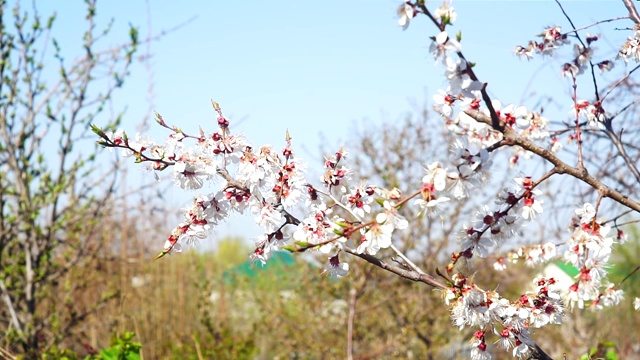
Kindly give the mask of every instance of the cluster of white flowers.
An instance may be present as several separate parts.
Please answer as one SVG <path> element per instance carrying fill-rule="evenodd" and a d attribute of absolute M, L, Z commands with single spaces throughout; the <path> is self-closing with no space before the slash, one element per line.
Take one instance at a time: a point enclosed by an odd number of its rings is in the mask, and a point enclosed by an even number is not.
<path fill-rule="evenodd" d="M 502 133 L 493 129 L 490 125 L 478 122 L 465 113 L 460 111 L 454 118 L 453 104 L 460 99 L 460 110 L 481 110 L 485 115 L 490 116 L 489 109 L 480 107 L 478 99 L 469 100 L 461 94 L 455 96 L 447 94 L 440 90 L 438 94 L 434 96 L 434 107 L 447 121 L 447 127 L 453 132 L 466 135 L 469 142 L 483 148 L 487 147 L 502 139 Z M 503 108 L 500 101 L 493 99 L 492 105 L 498 118 L 508 127 L 514 130 L 522 137 L 533 141 L 544 140 L 549 140 L 551 149 L 555 141 L 550 138 L 548 127 L 548 119 L 533 111 L 528 110 L 523 106 L 516 107 L 512 104 Z M 530 158 L 531 154 L 518 147 L 513 147 L 515 153 L 514 157 Z"/>
<path fill-rule="evenodd" d="M 617 305 L 622 299 L 623 291 L 606 282 L 606 270 L 615 240 L 611 235 L 611 226 L 598 223 L 595 217 L 596 211 L 593 205 L 587 203 L 575 211 L 576 215 L 580 217 L 574 225 L 573 235 L 566 242 L 567 249 L 564 254 L 564 259 L 580 271 L 576 282 L 564 293 L 564 299 L 570 308 L 577 306 L 583 309 L 586 302 L 596 307 Z"/>
<path fill-rule="evenodd" d="M 185 210 L 184 220 L 174 228 L 166 241 L 161 255 L 181 251 L 181 243 L 191 243 L 198 239 L 205 239 L 214 226 L 234 212 L 243 213 L 248 209 L 255 217 L 256 223 L 263 228 L 266 235 L 258 240 L 256 250 L 252 257 L 260 261 L 266 261 L 272 249 L 280 246 L 284 237 L 281 228 L 285 222 L 284 211 L 291 210 L 303 197 L 308 189 L 304 173 L 304 164 L 295 158 L 290 146 L 290 139 L 287 135 L 287 145 L 281 154 L 275 153 L 269 145 L 261 147 L 256 153 L 243 136 L 231 134 L 228 119 L 224 117 L 217 103 L 213 103 L 217 116 L 218 131 L 212 134 L 201 133 L 196 136 L 189 136 L 176 127 L 169 127 L 158 113 L 157 122 L 162 126 L 171 130 L 171 134 L 161 146 L 137 134 L 133 141 L 121 130 L 102 134 L 105 146 L 123 148 L 123 156 L 135 156 L 137 161 L 146 163 L 149 169 L 159 171 L 172 167 L 174 182 L 183 189 L 198 190 L 222 170 L 228 175 L 227 184 L 221 189 L 206 195 L 197 194 L 191 207 Z M 195 148 L 185 149 L 184 140 L 189 138 L 196 140 Z M 229 181 L 230 176 L 226 169 L 231 165 L 236 165 L 235 178 Z"/>
<path fill-rule="evenodd" d="M 422 196 L 414 202 L 420 209 L 418 216 L 425 214 L 429 215 L 438 214 L 439 207 L 450 200 L 448 197 L 438 195 L 446 189 L 447 185 L 447 170 L 442 167 L 440 163 L 436 162 L 427 167 L 425 170 L 426 174 L 422 180 L 423 184 L 420 192 Z"/>
<path fill-rule="evenodd" d="M 214 102 L 214 108 L 218 115 L 218 131 L 209 135 L 202 132 L 196 136 L 188 135 L 178 128 L 168 126 L 159 114 L 156 122 L 173 132 L 161 146 L 139 136 L 133 141 L 122 130 L 107 133 L 94 128 L 105 146 L 122 148 L 124 156 L 135 156 L 137 161 L 146 163 L 151 170 L 161 171 L 173 166 L 173 177 L 177 185 L 186 190 L 198 190 L 215 176 L 220 176 L 227 181 L 222 188 L 207 195 L 197 194 L 191 207 L 185 210 L 184 220 L 175 227 L 165 242 L 161 256 L 182 250 L 183 244 L 192 244 L 207 237 L 212 229 L 231 214 L 250 212 L 264 233 L 256 241 L 255 249 L 250 256 L 252 260 L 265 263 L 276 250 L 304 251 L 308 249 L 316 249 L 330 255 L 325 273 L 335 276 L 343 276 L 348 270 L 348 264 L 341 262 L 338 256 L 349 239 L 354 238 L 356 252 L 376 255 L 380 250 L 391 247 L 393 231 L 407 229 L 409 222 L 398 212 L 398 208 L 413 197 L 423 195 L 416 202 L 419 213 L 437 214 L 439 205 L 450 199 L 439 193 L 452 189 L 459 194 L 479 181 L 481 170 L 488 167 L 485 156 L 465 152 L 457 163 L 457 171 L 448 172 L 436 162 L 428 167 L 422 190 L 409 197 L 404 197 L 398 188 L 389 190 L 362 182 L 357 186 L 349 186 L 352 171 L 343 164 L 348 152 L 341 148 L 332 156 L 325 159 L 325 171 L 320 180 L 324 187 L 323 191 L 312 186 L 304 177 L 305 165 L 295 157 L 291 147 L 291 138 L 287 133 L 285 149 L 278 153 L 268 144 L 256 150 L 241 136 L 231 134 L 228 119 L 224 117 L 218 104 Z M 304 202 L 304 213 L 300 221 L 290 213 Z M 346 220 L 334 214 L 335 207 L 340 207 L 350 218 Z M 187 139 L 196 140 L 196 146 L 187 150 L 183 143 Z M 288 224 L 296 227 L 290 236 L 283 230 Z"/>
<path fill-rule="evenodd" d="M 534 41 L 530 41 L 526 47 L 517 45 L 514 51 L 517 56 L 528 60 L 533 58 L 534 54 L 548 55 L 552 55 L 556 53 L 557 49 L 569 43 L 569 37 L 567 33 L 563 33 L 560 27 L 555 26 L 545 29 L 543 33 L 538 36 L 542 38 L 542 42 Z M 600 38 L 598 35 L 591 35 L 587 32 L 586 37 L 586 46 L 582 43 L 578 43 L 574 44 L 572 57 L 570 62 L 563 63 L 561 73 L 563 77 L 574 78 L 590 69 L 591 63 L 595 48 L 591 45 Z M 638 46 L 639 32 L 636 30 L 634 37 L 630 37 L 626 43 L 622 45 L 617 58 L 622 58 L 626 62 L 629 57 L 636 59 L 638 62 Z M 604 60 L 594 64 L 600 69 L 601 73 L 609 71 L 613 68 L 614 62 L 610 60 Z"/>
<path fill-rule="evenodd" d="M 622 59 L 627 63 L 630 58 L 636 62 L 640 62 L 640 25 L 637 24 L 633 26 L 634 32 L 633 36 L 628 37 L 627 41 L 622 45 L 618 53 L 617 58 Z"/>
<path fill-rule="evenodd" d="M 493 265 L 494 269 L 498 271 L 503 271 L 507 267 L 506 262 L 516 263 L 523 260 L 527 266 L 532 267 L 536 265 L 543 264 L 555 258 L 557 254 L 556 251 L 557 246 L 550 242 L 541 245 L 539 244 L 528 246 L 522 246 L 513 251 L 509 251 L 506 256 L 497 258 Z"/>
<path fill-rule="evenodd" d="M 434 17 L 439 20 L 444 24 L 453 24 L 457 18 L 457 14 L 451 4 L 444 1 L 441 6 L 434 11 Z"/>
<path fill-rule="evenodd" d="M 529 346 L 535 345 L 530 336 L 530 329 L 537 328 L 550 324 L 561 324 L 564 312 L 561 297 L 553 278 L 545 279 L 533 279 L 537 290 L 521 295 L 517 301 L 513 302 L 501 297 L 496 291 L 486 291 L 481 289 L 473 283 L 472 279 L 456 274 L 452 279 L 454 283 L 452 287 L 443 292 L 444 301 L 449 305 L 453 324 L 461 329 L 468 327 L 480 328 L 474 334 L 471 341 L 473 347 L 471 357 L 475 359 L 490 359 L 491 355 L 487 350 L 487 339 L 495 334 L 498 346 L 507 351 L 512 350 L 514 356 L 522 358 L 529 354 Z"/>
<path fill-rule="evenodd" d="M 482 84 L 477 81 L 473 81 L 465 71 L 467 62 L 462 59 L 455 60 L 447 55 L 445 62 L 447 69 L 446 74 L 449 84 L 446 91 L 439 89 L 437 94 L 433 96 L 434 108 L 446 121 L 447 128 L 457 134 L 466 135 L 467 141 L 480 149 L 486 148 L 503 139 L 502 133 L 494 129 L 488 124 L 480 123 L 468 115 L 464 111 L 470 110 L 483 112 L 487 116 L 491 116 L 489 109 L 481 106 L 481 94 Z M 499 100 L 494 99 L 491 103 L 497 117 L 508 127 L 515 131 L 522 137 L 534 141 L 545 140 L 549 141 L 549 147 L 556 152 L 561 148 L 557 140 L 551 138 L 548 128 L 548 119 L 533 111 L 527 109 L 523 106 L 506 105 L 504 108 Z M 531 154 L 519 147 L 513 147 L 514 154 L 511 161 L 514 165 L 519 157 L 530 158 Z M 461 48 L 458 43 L 457 48 Z"/>
<path fill-rule="evenodd" d="M 582 118 L 586 120 L 588 125 L 593 128 L 602 129 L 604 128 L 603 122 L 606 118 L 606 112 L 603 108 L 601 103 L 599 102 L 592 103 L 586 100 L 578 100 L 575 104 L 574 109 L 572 109 L 571 114 Z"/>
<path fill-rule="evenodd" d="M 434 108 L 446 122 L 446 128 L 465 139 L 454 144 L 451 159 L 458 170 L 460 179 L 469 179 L 471 170 L 474 180 L 486 179 L 485 167 L 492 162 L 486 149 L 504 139 L 502 131 L 493 128 L 493 124 L 480 123 L 465 112 L 481 112 L 488 117 L 499 121 L 522 138 L 535 142 L 546 141 L 551 152 L 559 152 L 563 145 L 556 136 L 551 136 L 548 127 L 548 119 L 522 106 L 504 105 L 496 99 L 484 105 L 483 89 L 485 85 L 474 79 L 471 66 L 464 58 L 459 38 L 453 40 L 441 26 L 429 49 L 435 60 L 442 61 L 448 86 L 433 96 Z M 484 205 L 477 213 L 475 220 L 460 232 L 461 252 L 454 254 L 446 272 L 451 274 L 458 259 L 462 257 L 469 258 L 475 254 L 481 257 L 488 257 L 492 248 L 518 233 L 523 220 L 532 220 L 543 211 L 543 201 L 532 180 L 526 177 L 516 179 L 518 187 L 512 190 L 505 189 L 498 195 L 497 210 Z M 580 279 L 563 297 L 572 308 L 576 302 L 580 306 L 588 300 L 596 307 L 615 305 L 622 299 L 622 292 L 612 285 L 602 281 L 605 275 L 603 267 L 610 255 L 611 243 L 606 226 L 592 227 L 593 219 L 587 219 L 577 226 L 565 258 L 581 271 Z M 458 299 L 452 308 L 453 323 L 458 326 L 477 326 L 481 328 L 474 336 L 472 358 L 487 358 L 485 338 L 489 304 L 494 300 L 491 292 L 483 292 L 472 285 L 456 295 L 447 294 L 447 300 Z M 551 55 L 559 48 L 570 43 L 569 38 L 560 28 L 554 26 L 546 29 L 540 36 L 541 41 L 531 41 L 527 47 L 516 47 L 516 55 L 530 60 L 534 54 Z M 504 258 L 498 258 L 494 266 L 498 271 L 506 268 L 506 260 L 514 262 L 522 259 L 529 266 L 545 263 L 556 257 L 557 244 L 550 243 L 520 248 Z M 563 65 L 563 75 L 574 78 L 590 66 L 595 49 L 592 45 L 599 37 L 586 34 L 586 45 L 575 43 L 571 61 Z M 606 114 L 601 102 L 575 101 L 573 116 L 584 118 L 590 127 L 602 129 Z M 528 351 L 527 336 L 514 335 L 507 329 L 501 342 L 507 349 L 515 345 L 514 356 L 523 356 Z M 537 326 L 560 322 L 562 311 L 559 290 L 555 290 L 552 299 L 558 311 L 553 311 L 553 319 L 532 319 L 525 314 L 522 318 Z M 636 28 L 634 36 L 623 48 L 619 57 L 639 57 L 640 28 Z M 456 177 L 440 175 L 445 179 L 453 197 L 458 199 L 464 197 L 471 188 L 467 182 L 450 188 L 449 182 L 455 184 Z M 514 153 L 510 161 L 513 166 L 521 158 L 529 158 L 532 154 L 516 146 L 512 146 Z M 595 64 L 603 72 L 613 68 L 613 61 L 605 60 Z M 477 160 L 483 166 L 476 166 L 473 160 Z"/>
<path fill-rule="evenodd" d="M 623 300 L 623 291 L 606 281 L 606 270 L 613 245 L 616 241 L 610 236 L 611 228 L 607 225 L 600 224 L 595 219 L 596 212 L 594 206 L 588 203 L 575 211 L 579 218 L 574 225 L 573 235 L 566 243 L 567 250 L 563 254 L 565 260 L 579 270 L 576 281 L 566 289 L 555 289 L 557 294 L 561 294 L 561 303 L 559 296 L 555 298 L 558 305 L 564 303 L 570 308 L 578 307 L 583 308 L 587 304 L 596 309 L 617 305 Z M 501 271 L 505 269 L 507 261 L 516 262 L 522 260 L 529 266 L 544 263 L 556 257 L 556 245 L 552 243 L 523 247 L 511 252 L 505 257 L 499 257 L 493 265 L 494 269 Z M 560 318 L 549 321 L 540 317 L 538 325 L 542 326 L 547 323 L 560 323 Z M 493 214 L 488 213 L 481 218 L 486 222 L 490 222 Z M 624 232 L 618 231 L 617 236 L 618 241 L 625 239 Z M 480 338 L 476 338 L 477 345 L 476 353 L 482 349 Z M 506 193 L 505 199 L 514 198 L 514 194 Z M 635 305 L 640 308 L 640 300 L 636 300 Z M 481 245 L 476 245 L 476 253 L 481 254 L 477 248 Z M 459 319 L 453 323 L 459 326 Z M 563 311 L 558 311 L 557 316 L 561 315 Z M 468 245 L 463 244 L 463 248 Z M 503 339 L 508 342 L 508 338 Z"/>
<path fill-rule="evenodd" d="M 514 50 L 517 56 L 529 59 L 533 58 L 534 54 L 550 55 L 555 52 L 557 48 L 569 43 L 567 35 L 562 33 L 561 27 L 553 26 L 545 29 L 542 33 L 538 35 L 541 39 L 541 41 L 530 41 L 526 47 L 518 46 Z"/>
<path fill-rule="evenodd" d="M 502 243 L 516 234 L 522 225 L 520 219 L 531 220 L 538 214 L 543 212 L 543 200 L 539 199 L 540 191 L 534 188 L 534 184 L 530 177 L 514 179 L 517 185 L 513 190 L 505 188 L 499 193 L 495 203 L 499 208 L 493 209 L 485 205 L 478 211 L 472 225 L 465 225 L 464 229 L 460 232 L 461 248 L 467 257 L 476 254 L 481 257 L 488 257 L 490 248 Z"/>
<path fill-rule="evenodd" d="M 312 245 L 321 245 L 320 250 L 324 253 L 328 253 L 331 248 L 331 243 L 326 243 L 336 235 L 335 229 L 336 230 L 340 228 L 337 224 L 344 220 L 336 217 L 329 219 L 329 215 L 333 212 L 331 208 L 326 209 L 326 205 L 322 204 L 314 207 L 313 211 L 310 212 L 310 216 L 302 220 L 293 234 L 293 239 L 299 242 L 305 242 Z"/>
<path fill-rule="evenodd" d="M 417 2 L 413 3 L 410 1 L 405 1 L 397 8 L 398 24 L 405 30 L 407 29 L 412 19 L 421 11 Z M 434 17 L 444 24 L 453 24 L 457 18 L 457 14 L 451 5 L 445 1 L 441 6 L 434 11 Z"/>

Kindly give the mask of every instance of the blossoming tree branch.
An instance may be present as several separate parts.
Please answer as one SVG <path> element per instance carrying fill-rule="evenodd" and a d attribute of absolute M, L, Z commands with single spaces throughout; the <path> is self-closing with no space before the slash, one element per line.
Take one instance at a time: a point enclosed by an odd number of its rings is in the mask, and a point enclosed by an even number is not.
<path fill-rule="evenodd" d="M 234 213 L 251 213 L 263 231 L 250 258 L 265 264 L 276 249 L 294 252 L 318 251 L 328 256 L 324 272 L 341 278 L 349 271 L 348 256 L 356 257 L 409 280 L 425 283 L 441 291 L 444 303 L 449 307 L 453 326 L 473 329 L 471 359 L 490 359 L 489 345 L 498 347 L 520 358 L 551 358 L 532 340 L 533 329 L 562 324 L 565 308 L 617 306 L 624 298 L 620 285 L 607 281 L 607 268 L 613 249 L 626 239 L 618 220 L 624 215 L 640 213 L 640 203 L 635 192 L 607 184 L 607 176 L 591 175 L 586 161 L 590 148 L 584 139 L 587 134 L 598 134 L 611 143 L 627 172 L 640 184 L 640 177 L 635 158 L 616 121 L 640 99 L 632 99 L 625 105 L 614 99 L 614 94 L 640 66 L 629 69 L 619 80 L 607 86 L 599 86 L 601 72 L 611 71 L 616 63 L 626 68 L 640 61 L 640 18 L 631 0 L 623 0 L 629 15 L 605 21 L 633 21 L 627 41 L 621 45 L 616 59 L 598 59 L 594 46 L 599 36 L 586 33 L 592 25 L 567 30 L 554 26 L 544 29 L 537 39 L 515 49 L 515 54 L 527 60 L 552 55 L 566 57 L 566 62 L 557 72 L 568 80 L 573 95 L 563 104 L 571 116 L 556 129 L 539 113 L 523 106 L 505 105 L 488 94 L 488 83 L 478 78 L 462 49 L 462 36 L 447 32 L 458 16 L 448 2 L 431 11 L 426 1 L 404 2 L 398 9 L 400 25 L 405 28 L 420 16 L 436 26 L 429 51 L 442 66 L 448 86 L 434 94 L 434 110 L 441 116 L 443 125 L 457 136 L 447 161 L 425 164 L 422 186 L 416 189 L 383 188 L 365 179 L 355 179 L 349 165 L 347 150 L 342 148 L 326 158 L 321 179 L 306 179 L 304 162 L 296 156 L 291 135 L 286 134 L 283 149 L 277 150 L 270 145 L 253 146 L 240 134 L 234 134 L 218 103 L 212 102 L 218 125 L 212 133 L 201 129 L 193 134 L 168 123 L 157 113 L 156 122 L 170 133 L 164 143 L 157 143 L 138 134 L 132 139 L 122 130 L 110 131 L 93 126 L 100 144 L 110 149 L 116 148 L 154 172 L 171 171 L 176 184 L 184 189 L 200 190 L 205 183 L 221 177 L 224 185 L 216 192 L 195 195 L 181 222 L 170 232 L 159 257 L 180 251 L 182 247 L 207 238 L 213 229 Z M 458 250 L 452 254 L 447 268 L 429 275 L 394 244 L 394 233 L 407 228 L 422 216 L 437 217 L 441 210 L 456 201 L 464 201 L 487 184 L 494 155 L 510 151 L 512 165 L 536 157 L 551 166 L 542 177 L 515 175 L 511 186 L 496 192 L 494 204 L 481 206 L 460 231 Z M 476 256 L 495 258 L 494 269 L 503 270 L 509 261 L 525 260 L 532 265 L 562 258 L 581 272 L 569 288 L 560 288 L 554 278 L 534 278 L 534 289 L 513 300 L 502 297 L 497 291 L 483 289 L 461 270 L 460 262 Z M 534 226 L 545 206 L 541 190 L 551 178 L 563 175 L 594 190 L 594 200 L 575 209 L 575 217 L 565 219 L 572 232 L 564 239 L 555 239 L 545 244 L 523 247 L 504 256 L 495 250 L 522 235 L 522 225 Z M 591 77 L 594 90 L 591 100 L 578 99 L 578 77 Z M 416 218 L 407 219 L 398 212 L 404 208 L 414 209 Z M 562 49 L 573 47 L 573 53 L 566 56 Z"/>

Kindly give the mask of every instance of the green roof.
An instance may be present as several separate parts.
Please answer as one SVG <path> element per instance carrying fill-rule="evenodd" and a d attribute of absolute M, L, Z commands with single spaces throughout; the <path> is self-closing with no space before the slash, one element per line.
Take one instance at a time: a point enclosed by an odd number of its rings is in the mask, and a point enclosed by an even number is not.
<path fill-rule="evenodd" d="M 234 279 L 240 278 L 255 279 L 259 276 L 263 275 L 267 272 L 274 272 L 278 275 L 283 275 L 287 273 L 290 267 L 292 267 L 295 263 L 294 255 L 287 251 L 274 251 L 272 255 L 263 266 L 260 262 L 247 261 L 231 269 L 224 272 L 222 277 L 224 283 L 233 283 Z"/>
<path fill-rule="evenodd" d="M 557 266 L 564 272 L 568 275 L 572 277 L 572 278 L 576 276 L 580 273 L 579 270 L 572 265 L 564 262 L 558 261 L 553 263 Z"/>
<path fill-rule="evenodd" d="M 573 265 L 566 263 L 562 261 L 557 261 L 552 263 L 562 270 L 563 272 L 572 277 L 576 277 L 580 273 L 579 269 L 575 268 Z M 609 264 L 607 267 L 607 272 L 609 275 L 624 276 L 625 274 L 623 270 L 616 266 L 616 264 Z"/>

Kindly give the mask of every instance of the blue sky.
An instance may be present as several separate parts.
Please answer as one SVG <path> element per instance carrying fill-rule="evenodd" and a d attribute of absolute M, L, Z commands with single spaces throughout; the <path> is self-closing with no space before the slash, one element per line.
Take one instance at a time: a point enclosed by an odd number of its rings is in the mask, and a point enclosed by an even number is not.
<path fill-rule="evenodd" d="M 389 0 L 317 1 L 184 1 L 102 0 L 97 2 L 98 20 L 104 24 L 111 18 L 115 18 L 114 33 L 103 45 L 114 45 L 125 39 L 128 22 L 138 26 L 142 37 L 171 28 L 194 17 L 193 21 L 150 45 L 151 59 L 149 63 L 136 65 L 124 90 L 116 96 L 116 105 L 127 106 L 127 115 L 123 126 L 131 135 L 151 107 L 159 112 L 169 124 L 178 124 L 186 132 L 196 132 L 199 126 L 211 130 L 216 129 L 210 99 L 217 100 L 231 120 L 232 131 L 244 133 L 255 146 L 270 143 L 279 147 L 288 128 L 302 157 L 320 159 L 321 132 L 330 145 L 342 145 L 356 127 L 393 121 L 412 109 L 414 104 L 430 103 L 432 95 L 444 84 L 441 67 L 435 65 L 427 49 L 437 30 L 423 17 L 415 18 L 405 32 L 398 26 L 395 9 L 402 2 Z M 462 31 L 462 46 L 468 59 L 477 63 L 476 72 L 482 81 L 488 82 L 490 94 L 506 102 L 534 106 L 541 92 L 556 97 L 567 97 L 569 82 L 559 76 L 560 59 L 521 61 L 512 54 L 517 44 L 524 45 L 546 26 L 557 24 L 568 30 L 569 26 L 554 1 L 453 1 L 459 17 L 453 29 Z M 58 40 L 71 49 L 78 48 L 84 8 L 81 1 L 39 2 L 41 14 L 55 8 L 59 15 L 56 30 Z M 578 26 L 626 14 L 621 0 L 604 1 L 564 1 L 564 7 Z M 257 231 L 244 230 L 251 221 L 233 221 L 217 230 L 216 237 L 227 235 L 256 235 Z M 616 48 L 627 34 L 618 31 L 599 44 L 600 54 L 615 56 Z M 190 201 L 178 188 L 167 197 L 178 206 Z M 629 21 L 603 25 L 592 32 L 612 33 L 609 28 L 629 26 Z M 160 141 L 166 133 L 152 123 L 148 135 Z M 557 109 L 558 116 L 565 118 L 569 109 Z M 153 86 L 151 103 L 148 90 L 150 78 Z M 431 10 L 441 2 L 427 2 Z"/>

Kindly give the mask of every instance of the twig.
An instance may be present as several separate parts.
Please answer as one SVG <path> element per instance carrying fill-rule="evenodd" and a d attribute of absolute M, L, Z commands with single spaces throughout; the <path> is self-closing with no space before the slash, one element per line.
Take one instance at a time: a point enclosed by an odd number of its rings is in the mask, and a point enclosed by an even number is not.
<path fill-rule="evenodd" d="M 556 2 L 560 8 L 563 14 L 569 22 L 572 27 L 576 33 L 576 37 L 583 47 L 588 47 L 583 41 L 579 35 L 573 22 L 561 4 L 559 0 L 556 0 Z M 600 100 L 599 97 L 598 87 L 597 82 L 595 75 L 594 68 L 595 67 L 593 63 L 589 59 L 589 63 L 591 68 L 591 77 L 594 85 L 594 89 L 596 100 Z M 574 78 L 574 82 L 575 84 L 575 80 Z"/>
<path fill-rule="evenodd" d="M 425 2 L 419 2 L 418 1 L 417 6 L 419 6 L 421 10 L 434 24 L 440 31 L 444 31 L 445 25 L 445 24 L 438 22 L 438 21 L 431 13 L 426 7 Z"/>
<path fill-rule="evenodd" d="M 358 221 L 363 223 L 363 220 L 353 212 L 350 208 L 345 205 L 331 194 L 330 192 L 325 192 L 320 190 L 313 187 L 309 184 L 306 185 L 309 186 L 313 188 L 316 192 L 320 194 L 330 198 L 336 205 L 340 207 L 344 210 L 346 211 Z"/>
<path fill-rule="evenodd" d="M 242 183 L 230 176 L 226 168 L 217 168 L 216 171 L 218 175 L 220 175 L 223 179 L 227 181 L 227 188 L 229 187 L 233 187 L 240 190 L 244 191 L 248 193 L 250 192 L 246 185 Z"/>
<path fill-rule="evenodd" d="M 194 333 L 192 336 L 192 338 L 194 342 L 194 346 L 195 346 L 198 359 L 199 360 L 204 360 L 200 346 L 200 345 Z"/>
<path fill-rule="evenodd" d="M 12 302 L 7 289 L 2 279 L 0 279 L 0 289 L 2 292 L 4 301 L 9 311 L 12 320 L 13 326 L 15 326 L 19 335 L 23 333 L 20 322 L 15 311 L 15 309 Z"/>
<path fill-rule="evenodd" d="M 401 277 L 412 281 L 424 283 L 436 288 L 444 290 L 447 286 L 430 275 L 426 274 L 421 274 L 416 271 L 409 271 L 388 263 L 371 255 L 365 254 L 359 254 L 355 250 L 348 247 L 345 247 L 344 251 L 352 255 L 360 258 L 376 266 L 395 274 Z"/>
<path fill-rule="evenodd" d="M 629 278 L 639 270 L 640 270 L 640 265 L 639 265 L 630 273 L 620 282 L 618 286 L 620 286 Z"/>
<path fill-rule="evenodd" d="M 391 244 L 390 247 L 399 257 L 405 261 L 407 265 L 408 265 L 415 271 L 421 274 L 425 274 L 425 272 L 419 267 L 404 255 L 395 245 Z"/>
<path fill-rule="evenodd" d="M 623 16 L 619 17 L 597 21 L 589 25 L 581 27 L 582 28 L 575 28 L 572 30 L 565 33 L 565 34 L 576 33 L 580 31 L 585 30 L 594 26 L 604 23 L 621 20 L 627 19 L 631 19 L 630 18 L 629 16 Z"/>
<path fill-rule="evenodd" d="M 579 118 L 579 114 L 577 100 L 577 85 L 576 78 L 574 74 L 572 74 L 572 81 L 573 97 L 575 116 L 575 122 L 576 136 L 578 151 L 578 169 L 585 169 L 584 165 L 583 150 L 583 143 L 580 123 Z"/>
<path fill-rule="evenodd" d="M 601 101 L 603 101 L 614 89 L 625 81 L 629 78 L 631 74 L 640 68 L 640 65 L 637 65 L 631 70 L 623 77 L 611 86 L 609 90 L 602 96 Z"/>
<path fill-rule="evenodd" d="M 355 310 L 357 298 L 357 292 L 353 286 L 349 289 L 349 308 L 347 328 L 347 360 L 353 360 L 353 336 L 354 332 Z"/>
<path fill-rule="evenodd" d="M 15 360 L 18 358 L 12 354 L 7 350 L 1 347 L 0 348 L 0 356 L 2 359 L 11 360 Z"/>
<path fill-rule="evenodd" d="M 409 265 L 403 262 L 400 259 L 393 257 L 392 256 L 391 261 L 392 261 L 405 269 L 410 271 L 413 270 Z"/>
<path fill-rule="evenodd" d="M 630 157 L 625 148 L 621 140 L 621 137 L 616 134 L 613 130 L 612 126 L 611 121 L 604 121 L 605 130 L 605 134 L 607 135 L 618 151 L 619 154 L 623 159 L 628 168 L 638 182 L 640 182 L 640 172 L 637 167 L 634 161 Z"/>
<path fill-rule="evenodd" d="M 636 105 L 640 102 L 640 98 L 636 98 L 628 104 L 623 107 L 614 114 L 610 116 L 608 120 L 610 121 L 614 120 L 617 116 L 621 115 L 622 113 Z"/>
<path fill-rule="evenodd" d="M 618 227 L 631 224 L 639 223 L 640 221 L 640 219 L 634 219 L 636 220 L 631 220 L 620 223 L 615 223 L 615 226 Z"/>
<path fill-rule="evenodd" d="M 604 221 L 600 224 L 606 224 L 610 222 L 614 222 L 617 226 L 623 225 L 621 224 L 617 224 L 617 220 L 626 215 L 632 212 L 632 210 L 627 210 L 625 211 L 611 219 Z"/>

